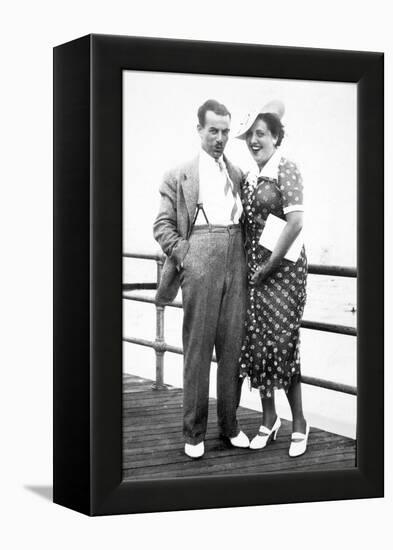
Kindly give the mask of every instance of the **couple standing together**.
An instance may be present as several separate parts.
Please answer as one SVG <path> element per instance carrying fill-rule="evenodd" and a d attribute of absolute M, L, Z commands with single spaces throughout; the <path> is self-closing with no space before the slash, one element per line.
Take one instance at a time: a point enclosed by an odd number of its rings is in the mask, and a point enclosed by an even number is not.
<path fill-rule="evenodd" d="M 186 455 L 196 459 L 203 456 L 207 425 L 210 366 L 214 347 L 217 359 L 217 412 L 220 435 L 235 447 L 261 449 L 276 437 L 281 424 L 275 408 L 274 389 L 284 389 L 292 411 L 293 428 L 289 451 L 289 456 L 299 456 L 306 451 L 309 427 L 303 415 L 300 380 L 299 331 L 306 295 L 307 263 L 304 246 L 296 263 L 288 260 L 285 255 L 302 228 L 303 212 L 302 180 L 296 165 L 281 156 L 278 149 L 284 136 L 282 120 L 284 105 L 278 101 L 272 101 L 258 111 L 248 115 L 237 137 L 244 140 L 256 164 L 256 170 L 246 176 L 223 155 L 229 137 L 231 114 L 225 106 L 214 100 L 208 100 L 199 108 L 197 129 L 201 140 L 201 150 L 195 159 L 167 173 L 160 188 L 161 200 L 159 212 L 154 224 L 154 236 L 167 256 L 156 298 L 157 304 L 173 301 L 181 285 L 184 312 L 183 327 L 184 370 L 183 430 Z M 245 376 L 250 378 L 251 386 L 259 390 L 262 404 L 262 421 L 258 432 L 251 441 L 239 427 L 236 415 Z M 272 251 L 260 246 L 259 241 L 269 213 L 287 221 Z"/>

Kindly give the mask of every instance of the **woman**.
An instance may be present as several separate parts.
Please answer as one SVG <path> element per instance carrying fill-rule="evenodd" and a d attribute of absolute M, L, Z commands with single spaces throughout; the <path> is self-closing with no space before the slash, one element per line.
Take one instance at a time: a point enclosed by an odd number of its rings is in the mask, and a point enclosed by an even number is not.
<path fill-rule="evenodd" d="M 300 255 L 295 263 L 284 257 L 301 230 L 303 221 L 302 179 L 296 165 L 281 156 L 278 149 L 284 136 L 284 130 L 281 120 L 285 107 L 280 101 L 272 101 L 259 111 L 249 116 L 240 133 L 237 137 L 246 141 L 249 150 L 258 167 L 258 172 L 248 174 L 242 190 L 242 199 L 245 215 L 246 247 L 248 259 L 248 300 L 244 339 L 240 359 L 240 377 L 248 376 L 252 387 L 259 389 L 262 403 L 262 424 L 257 435 L 251 440 L 250 449 L 262 449 L 277 436 L 281 423 L 275 408 L 274 390 L 284 388 L 292 411 L 293 427 L 289 456 L 299 456 L 306 451 L 309 427 L 303 415 L 300 376 L 299 341 L 299 330 L 306 297 L 307 261 L 303 245 Z M 260 245 L 259 241 L 270 213 L 287 222 L 271 252 Z"/>

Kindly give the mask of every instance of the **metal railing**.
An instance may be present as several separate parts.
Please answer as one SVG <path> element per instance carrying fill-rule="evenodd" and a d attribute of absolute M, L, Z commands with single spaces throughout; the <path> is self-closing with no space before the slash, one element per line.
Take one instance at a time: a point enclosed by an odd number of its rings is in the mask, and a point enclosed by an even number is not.
<path fill-rule="evenodd" d="M 166 344 L 164 337 L 164 325 L 165 307 L 182 308 L 182 304 L 179 300 L 162 306 L 155 303 L 154 297 L 142 294 L 136 295 L 129 295 L 123 292 L 123 299 L 140 302 L 155 304 L 156 310 L 156 337 L 155 341 L 123 336 L 123 341 L 155 349 L 156 359 L 156 379 L 153 385 L 154 389 L 162 389 L 166 387 L 163 380 L 164 364 L 164 353 L 168 352 L 183 355 L 182 348 Z M 148 289 L 156 289 L 159 283 L 165 256 L 161 254 L 154 254 L 125 252 L 122 256 L 126 258 L 152 260 L 157 264 L 157 283 L 127 283 L 122 286 L 124 291 Z M 357 278 L 357 268 L 329 265 L 308 264 L 308 274 Z M 301 324 L 302 328 L 352 336 L 357 336 L 356 328 L 349 326 L 307 320 L 303 320 Z M 352 395 L 357 395 L 357 387 L 314 377 L 301 375 L 302 383 Z M 216 362 L 214 353 L 211 361 Z"/>

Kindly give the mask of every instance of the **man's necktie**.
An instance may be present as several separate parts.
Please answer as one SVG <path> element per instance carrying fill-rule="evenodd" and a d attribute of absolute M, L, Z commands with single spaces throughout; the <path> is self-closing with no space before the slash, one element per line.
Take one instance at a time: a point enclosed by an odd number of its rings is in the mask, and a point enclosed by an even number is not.
<path fill-rule="evenodd" d="M 226 180 L 224 190 L 225 195 L 227 196 L 230 190 L 232 195 L 234 203 L 231 211 L 230 218 L 233 223 L 234 223 L 236 213 L 238 212 L 237 197 L 233 182 L 230 178 L 225 164 L 223 160 L 219 159 L 217 162 L 221 172 L 223 172 L 225 176 Z"/>

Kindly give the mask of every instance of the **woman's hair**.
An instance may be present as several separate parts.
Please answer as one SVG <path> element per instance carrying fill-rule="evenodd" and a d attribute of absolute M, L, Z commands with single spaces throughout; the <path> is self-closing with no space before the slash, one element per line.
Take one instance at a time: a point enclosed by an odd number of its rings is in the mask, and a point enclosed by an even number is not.
<path fill-rule="evenodd" d="M 276 147 L 280 146 L 285 134 L 283 125 L 277 115 L 270 113 L 260 113 L 257 118 L 263 120 L 266 124 L 273 137 L 277 138 Z"/>

